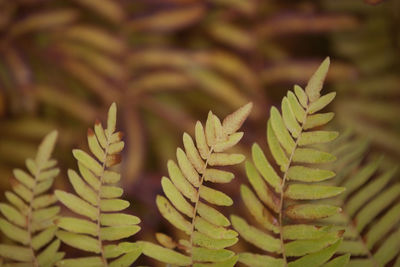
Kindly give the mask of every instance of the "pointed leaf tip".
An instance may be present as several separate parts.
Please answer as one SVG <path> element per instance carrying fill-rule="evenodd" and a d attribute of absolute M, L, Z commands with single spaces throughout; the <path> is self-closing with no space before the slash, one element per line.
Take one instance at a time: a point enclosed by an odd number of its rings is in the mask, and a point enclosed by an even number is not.
<path fill-rule="evenodd" d="M 229 135 L 230 134 L 235 133 L 242 125 L 249 115 L 251 111 L 253 106 L 253 102 L 250 102 L 245 105 L 241 107 L 237 110 L 229 115 L 224 119 L 222 124 L 224 132 Z"/>
<path fill-rule="evenodd" d="M 320 97 L 320 91 L 322 90 L 323 84 L 329 69 L 330 63 L 330 59 L 328 56 L 321 64 L 316 71 L 312 76 L 309 81 L 305 89 L 305 91 L 310 101 L 310 102 L 314 102 L 316 100 Z"/>

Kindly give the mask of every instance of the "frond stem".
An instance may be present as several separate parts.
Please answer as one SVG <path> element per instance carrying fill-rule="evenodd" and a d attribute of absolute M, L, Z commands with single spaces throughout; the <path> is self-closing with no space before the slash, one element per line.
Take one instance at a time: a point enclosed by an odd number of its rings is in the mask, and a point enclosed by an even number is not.
<path fill-rule="evenodd" d="M 33 198 L 29 205 L 29 207 L 27 215 L 27 231 L 29 234 L 29 248 L 31 249 L 33 256 L 32 262 L 33 266 L 34 267 L 39 267 L 39 264 L 36 256 L 35 255 L 35 251 L 32 245 L 32 225 L 31 225 L 33 209 L 32 203 L 33 203 Z M 33 197 L 34 199 L 34 195 L 35 189 L 37 185 L 37 180 L 40 175 L 41 171 L 41 169 L 38 169 L 35 174 L 34 180 L 34 184 L 32 189 L 33 195 Z"/>
<path fill-rule="evenodd" d="M 285 267 L 288 265 L 285 251 L 283 233 L 283 209 L 284 195 L 284 191 L 286 184 L 287 177 L 288 171 L 291 165 L 294 154 L 298 146 L 298 143 L 300 139 L 300 137 L 304 130 L 304 126 L 306 122 L 307 118 L 308 111 L 308 107 L 307 107 L 303 121 L 301 123 L 301 129 L 299 135 L 296 140 L 295 144 L 291 152 L 287 166 L 284 172 L 284 175 L 282 180 L 280 197 L 279 216 L 279 228 L 282 253 Z"/>
<path fill-rule="evenodd" d="M 101 196 L 100 196 L 103 183 L 104 173 L 106 168 L 106 164 L 109 146 L 110 146 L 110 138 L 111 137 L 107 136 L 107 141 L 106 146 L 104 149 L 104 158 L 102 166 L 102 172 L 100 178 L 99 176 L 100 181 L 99 190 L 98 188 L 97 197 L 97 204 L 98 202 L 97 209 L 98 213 L 97 220 L 97 233 L 98 241 L 100 249 L 101 258 L 104 264 L 104 267 L 108 267 L 108 263 L 106 258 L 105 256 L 104 249 L 101 238 L 100 234 L 101 228 L 100 218 L 101 214 L 100 204 L 101 200 Z"/>
<path fill-rule="evenodd" d="M 195 223 L 195 221 L 197 213 L 198 205 L 200 197 L 200 189 L 203 183 L 204 179 L 204 172 L 206 169 L 208 165 L 208 162 L 212 153 L 213 153 L 214 147 L 213 145 L 210 149 L 208 156 L 207 156 L 203 171 L 203 172 L 200 179 L 200 184 L 197 191 L 195 204 L 192 221 L 191 224 L 190 246 L 191 252 L 192 264 L 193 262 L 192 250 L 193 244 L 193 235 Z"/>

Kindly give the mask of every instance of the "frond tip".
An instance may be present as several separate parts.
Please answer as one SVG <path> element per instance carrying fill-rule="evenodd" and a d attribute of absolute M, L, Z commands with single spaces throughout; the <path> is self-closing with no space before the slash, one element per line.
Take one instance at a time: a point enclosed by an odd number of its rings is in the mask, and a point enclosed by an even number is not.
<path fill-rule="evenodd" d="M 141 223 L 138 217 L 120 212 L 129 206 L 129 202 L 120 198 L 123 193 L 123 189 L 115 185 L 120 179 L 120 174 L 109 168 L 121 162 L 120 152 L 124 149 L 124 143 L 121 139 L 122 133 L 116 131 L 116 106 L 114 102 L 108 111 L 107 129 L 103 129 L 102 124 L 97 120 L 93 130 L 89 128 L 87 136 L 89 148 L 93 156 L 80 149 L 73 149 L 73 155 L 78 162 L 79 174 L 73 170 L 68 170 L 68 177 L 76 193 L 73 194 L 58 190 L 55 193 L 60 202 L 76 214 L 81 215 L 82 218 L 70 217 L 61 217 L 56 220 L 56 224 L 62 229 L 57 232 L 57 237 L 66 244 L 81 250 L 97 254 L 97 256 L 61 260 L 56 264 L 60 266 L 130 266 L 141 254 L 141 247 L 138 243 L 124 242 L 114 244 L 109 242 L 127 238 L 137 233 L 141 229 L 137 224 Z"/>
<path fill-rule="evenodd" d="M 317 148 L 318 144 L 331 142 L 338 136 L 338 132 L 317 130 L 313 128 L 323 126 L 333 118 L 333 113 L 318 113 L 334 99 L 336 93 L 331 93 L 321 96 L 320 92 L 329 67 L 329 57 L 321 65 L 309 81 L 305 91 L 298 85 L 284 97 L 281 104 L 281 112 L 275 107 L 271 107 L 270 118 L 267 123 L 267 141 L 272 157 L 281 171 L 276 170 L 257 143 L 252 146 L 252 161 L 246 162 L 246 170 L 247 176 L 253 190 L 246 185 L 241 185 L 241 195 L 245 205 L 257 222 L 262 226 L 262 230 L 250 225 L 243 219 L 235 215 L 231 216 L 233 226 L 245 240 L 264 251 L 281 255 L 277 258 L 269 255 L 261 255 L 249 253 L 240 254 L 239 261 L 250 266 L 319 266 L 327 262 L 337 249 L 341 242 L 343 231 L 339 229 L 323 228 L 311 223 L 316 220 L 334 215 L 341 211 L 340 207 L 315 202 L 319 200 L 335 197 L 343 192 L 346 188 L 313 183 L 329 180 L 335 176 L 334 172 L 315 167 L 315 164 L 324 164 L 334 161 L 336 157 Z"/>
<path fill-rule="evenodd" d="M 162 177 L 161 184 L 166 197 L 159 195 L 156 200 L 157 206 L 163 217 L 175 227 L 187 234 L 187 239 L 176 240 L 164 234 L 157 233 L 156 238 L 162 246 L 157 245 L 147 242 L 141 242 L 144 254 L 162 262 L 184 266 L 216 266 L 234 266 L 238 259 L 237 255 L 226 248 L 235 244 L 238 240 L 236 231 L 229 229 L 230 221 L 222 213 L 212 206 L 229 206 L 233 204 L 233 200 L 226 194 L 203 184 L 207 182 L 214 183 L 229 183 L 234 177 L 233 173 L 216 167 L 221 166 L 229 166 L 241 163 L 244 159 L 244 155 L 227 153 L 228 149 L 234 147 L 243 137 L 243 132 L 237 132 L 242 125 L 252 109 L 253 104 L 249 103 L 228 116 L 221 122 L 218 117 L 210 111 L 204 128 L 199 120 L 195 127 L 195 140 L 185 132 L 183 136 L 183 143 L 184 149 L 178 148 L 176 155 L 178 164 L 172 160 L 167 163 L 169 177 Z"/>
<path fill-rule="evenodd" d="M 56 166 L 56 161 L 50 158 L 58 136 L 57 131 L 53 131 L 45 137 L 39 147 L 35 159 L 26 159 L 26 165 L 29 172 L 19 169 L 14 169 L 15 180 L 11 181 L 13 191 L 7 191 L 5 195 L 10 204 L 6 203 L 0 203 L 0 210 L 4 217 L 0 219 L 0 230 L 15 243 L 11 244 L 0 244 L 0 256 L 6 260 L 3 264 L 12 266 L 20 264 L 37 267 L 42 266 L 52 266 L 56 262 L 64 257 L 64 252 L 57 252 L 60 245 L 60 240 L 54 239 L 57 228 L 53 223 L 60 209 L 56 204 L 57 200 L 54 195 L 46 192 L 52 187 L 55 177 L 59 174 L 59 170 Z"/>

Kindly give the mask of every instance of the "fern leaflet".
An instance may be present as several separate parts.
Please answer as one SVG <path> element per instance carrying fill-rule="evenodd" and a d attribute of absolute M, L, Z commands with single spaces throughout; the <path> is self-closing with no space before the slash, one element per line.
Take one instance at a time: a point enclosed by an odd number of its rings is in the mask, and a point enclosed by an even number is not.
<path fill-rule="evenodd" d="M 228 183 L 235 177 L 232 173 L 215 167 L 220 166 L 228 166 L 241 163 L 244 159 L 244 155 L 225 153 L 228 149 L 236 145 L 242 138 L 244 132 L 237 132 L 251 111 L 252 106 L 250 102 L 225 118 L 222 123 L 217 116 L 209 112 L 205 127 L 198 121 L 195 128 L 195 136 L 196 146 L 190 134 L 184 133 L 183 138 L 184 150 L 178 148 L 176 153 L 178 164 L 171 160 L 167 163 L 170 178 L 163 177 L 161 183 L 166 197 L 158 195 L 156 200 L 158 208 L 165 219 L 188 236 L 188 238 L 176 241 L 171 237 L 161 233 L 155 235 L 161 246 L 147 242 L 143 242 L 143 253 L 162 262 L 182 266 L 226 266 L 234 266 L 238 258 L 233 251 L 225 249 L 235 244 L 238 240 L 236 232 L 227 228 L 230 224 L 229 219 L 209 204 L 220 206 L 229 206 L 233 204 L 233 200 L 223 192 L 214 189 L 205 184 L 206 182 L 213 183 Z M 180 249 L 184 254 L 173 249 Z"/>
<path fill-rule="evenodd" d="M 60 210 L 59 206 L 54 205 L 57 201 L 54 195 L 46 192 L 52 187 L 55 177 L 59 174 L 59 170 L 56 166 L 57 161 L 50 158 L 58 135 L 55 130 L 46 136 L 40 145 L 35 159 L 26 159 L 26 165 L 29 172 L 19 169 L 14 169 L 14 175 L 16 179 L 11 181 L 13 191 L 7 191 L 5 195 L 10 204 L 6 203 L 0 203 L 0 210 L 4 217 L 0 219 L 0 230 L 9 238 L 18 244 L 0 244 L 0 254 L 5 260 L 2 266 L 32 266 L 36 267 L 49 266 L 53 266 L 55 262 L 63 258 L 65 253 L 58 251 L 61 241 L 54 239 L 57 228 L 53 222 Z"/>
<path fill-rule="evenodd" d="M 137 224 L 141 221 L 138 217 L 120 212 L 129 206 L 129 202 L 121 199 L 123 192 L 122 188 L 112 185 L 120 181 L 120 174 L 109 168 L 121 162 L 120 152 L 124 149 L 121 132 L 116 132 L 116 106 L 113 102 L 108 113 L 107 129 L 103 129 L 101 122 L 96 122 L 94 130 L 88 129 L 88 142 L 90 150 L 94 157 L 79 149 L 73 150 L 73 155 L 77 159 L 80 175 L 73 170 L 68 170 L 68 177 L 77 195 L 58 190 L 54 193 L 61 202 L 74 213 L 82 216 L 82 218 L 70 217 L 61 217 L 55 222 L 61 230 L 57 231 L 57 237 L 63 242 L 78 249 L 96 254 L 96 256 L 84 257 L 73 259 L 65 259 L 58 262 L 56 266 L 129 266 L 141 255 L 141 248 L 138 244 L 130 242 L 122 242 L 115 244 L 111 242 L 130 237 L 138 232 L 140 228 Z"/>
<path fill-rule="evenodd" d="M 313 165 L 334 161 L 335 157 L 329 153 L 316 149 L 315 144 L 326 143 L 333 140 L 338 136 L 338 132 L 314 130 L 314 128 L 324 125 L 333 118 L 333 113 L 317 113 L 334 99 L 336 93 L 329 93 L 321 97 L 320 93 L 329 65 L 329 59 L 326 59 L 311 78 L 305 90 L 297 86 L 282 99 L 282 115 L 275 107 L 271 107 L 270 118 L 267 124 L 267 140 L 272 156 L 280 168 L 281 174 L 276 171 L 269 162 L 258 144 L 253 144 L 252 153 L 253 162 L 246 162 L 246 170 L 249 181 L 255 192 L 245 185 L 241 185 L 241 195 L 247 208 L 258 223 L 262 225 L 266 232 L 250 225 L 241 217 L 232 214 L 231 218 L 234 229 L 238 231 L 242 238 L 266 252 L 281 255 L 277 257 L 242 252 L 238 261 L 250 266 L 319 266 L 328 261 L 335 252 L 340 243 L 343 230 L 333 230 L 328 227 L 321 228 L 311 223 L 315 220 L 331 216 L 342 210 L 337 206 L 315 203 L 317 200 L 330 198 L 338 195 L 344 191 L 343 187 L 315 184 L 333 177 L 334 173 L 328 170 L 318 168 Z M 347 260 L 342 258 L 335 261 Z"/>
<path fill-rule="evenodd" d="M 399 225 L 400 221 L 400 204 L 399 200 L 400 192 L 400 185 L 397 174 L 398 166 L 385 161 L 382 157 L 378 157 L 370 156 L 363 159 L 363 155 L 367 147 L 366 142 L 355 138 L 351 133 L 346 138 L 342 138 L 335 143 L 336 148 L 334 153 L 339 156 L 352 153 L 353 145 L 361 142 L 365 144 L 362 153 L 357 153 L 345 162 L 348 167 L 336 166 L 338 170 L 338 176 L 331 182 L 347 188 L 345 193 L 341 195 L 337 202 L 344 208 L 342 213 L 327 219 L 323 220 L 323 223 L 334 224 L 345 227 L 346 230 L 343 243 L 339 247 L 337 254 L 349 253 L 352 255 L 348 266 L 363 266 L 367 267 L 390 266 L 400 266 L 400 229 Z"/>

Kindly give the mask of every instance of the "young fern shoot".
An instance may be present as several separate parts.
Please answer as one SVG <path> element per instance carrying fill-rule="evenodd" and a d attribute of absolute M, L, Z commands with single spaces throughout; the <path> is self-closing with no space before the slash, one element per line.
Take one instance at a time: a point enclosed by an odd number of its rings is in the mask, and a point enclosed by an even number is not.
<path fill-rule="evenodd" d="M 159 195 L 156 200 L 157 205 L 163 217 L 175 227 L 187 234 L 187 238 L 176 241 L 171 237 L 161 233 L 155 235 L 161 246 L 147 242 L 143 242 L 143 254 L 165 263 L 182 266 L 234 266 L 238 258 L 233 251 L 225 249 L 238 241 L 236 232 L 227 228 L 230 224 L 229 220 L 213 206 L 229 206 L 234 203 L 229 196 L 204 184 L 205 182 L 216 183 L 229 183 L 234 177 L 233 173 L 217 168 L 219 166 L 228 166 L 241 163 L 244 159 L 244 155 L 225 153 L 228 149 L 236 145 L 242 138 L 244 132 L 237 132 L 251 111 L 253 104 L 249 103 L 226 117 L 222 123 L 217 116 L 209 112 L 205 127 L 198 121 L 195 128 L 195 136 L 196 146 L 190 134 L 184 133 L 183 138 L 184 149 L 178 148 L 176 153 L 178 164 L 171 159 L 168 163 L 169 178 L 163 177 L 161 181 L 162 187 L 166 197 Z M 182 251 L 178 252 L 173 249 Z"/>
<path fill-rule="evenodd" d="M 305 90 L 297 86 L 282 99 L 282 115 L 275 106 L 271 108 L 270 117 L 267 124 L 267 142 L 272 156 L 279 167 L 281 172 L 276 171 L 266 157 L 258 144 L 254 144 L 252 148 L 252 161 L 246 161 L 246 172 L 253 191 L 246 185 L 241 185 L 241 195 L 245 205 L 255 219 L 263 228 L 262 230 L 248 224 L 243 218 L 233 215 L 231 219 L 234 229 L 240 233 L 241 237 L 267 253 L 269 255 L 262 255 L 250 253 L 241 253 L 239 261 L 249 266 L 277 267 L 284 266 L 320 266 L 330 259 L 335 252 L 341 241 L 342 231 L 314 225 L 313 221 L 333 215 L 341 211 L 340 207 L 318 203 L 317 200 L 329 198 L 336 196 L 343 192 L 345 188 L 335 186 L 315 184 L 334 177 L 334 172 L 313 165 L 327 163 L 335 160 L 335 156 L 315 148 L 314 144 L 330 142 L 338 136 L 338 132 L 317 130 L 313 129 L 328 123 L 333 117 L 334 113 L 317 113 L 334 99 L 336 93 L 329 93 L 321 97 L 320 93 L 329 65 L 328 57 L 311 78 Z M 330 264 L 335 264 L 341 260 L 347 261 L 341 258 Z"/>
<path fill-rule="evenodd" d="M 332 183 L 346 187 L 346 191 L 335 201 L 342 206 L 343 212 L 322 221 L 326 225 L 336 224 L 345 228 L 344 240 L 338 249 L 337 254 L 351 253 L 351 257 L 348 266 L 376 267 L 381 266 L 400 266 L 400 184 L 398 180 L 398 166 L 388 162 L 382 157 L 365 157 L 356 152 L 353 157 L 349 158 L 344 164 L 334 164 L 339 173 Z M 355 150 L 353 144 L 359 144 L 358 139 L 351 136 L 340 143 L 336 142 L 333 153 L 340 157 L 351 154 Z M 366 154 L 363 150 L 361 154 Z"/>
<path fill-rule="evenodd" d="M 60 210 L 59 206 L 54 205 L 57 201 L 56 197 L 51 193 L 45 193 L 52 187 L 55 177 L 59 174 L 59 170 L 56 166 L 57 161 L 50 158 L 57 139 L 57 132 L 53 131 L 46 136 L 40 145 L 35 159 L 26 159 L 26 165 L 29 172 L 19 169 L 14 169 L 14 175 L 17 180 L 11 180 L 12 191 L 7 191 L 5 195 L 10 204 L 6 203 L 0 203 L 0 210 L 4 217 L 0 219 L 0 230 L 9 238 L 17 243 L 11 244 L 0 244 L 0 257 L 4 258 L 3 266 L 16 266 L 51 267 L 56 262 L 64 257 L 64 252 L 58 252 L 60 244 L 60 240 L 54 239 L 57 228 L 53 222 Z"/>
<path fill-rule="evenodd" d="M 120 212 L 129 206 L 129 202 L 120 198 L 123 193 L 123 189 L 115 185 L 120 179 L 120 174 L 109 168 L 121 162 L 120 152 L 124 149 L 121 132 L 116 132 L 116 106 L 113 102 L 108 113 L 107 129 L 103 129 L 101 122 L 96 122 L 94 130 L 88 129 L 88 140 L 89 148 L 94 157 L 79 149 L 73 150 L 73 155 L 77 159 L 80 176 L 75 170 L 68 170 L 68 177 L 77 195 L 58 190 L 54 193 L 61 202 L 74 213 L 82 216 L 82 218 L 70 217 L 61 217 L 56 222 L 59 228 L 64 229 L 58 231 L 56 235 L 63 242 L 75 248 L 96 254 L 92 256 L 73 259 L 65 259 L 58 262 L 56 266 L 97 266 L 102 267 L 129 266 L 141 255 L 141 249 L 138 244 L 130 242 L 122 242 L 114 244 L 113 242 L 136 234 L 141 229 L 137 224 L 141 221 L 138 217 Z"/>

